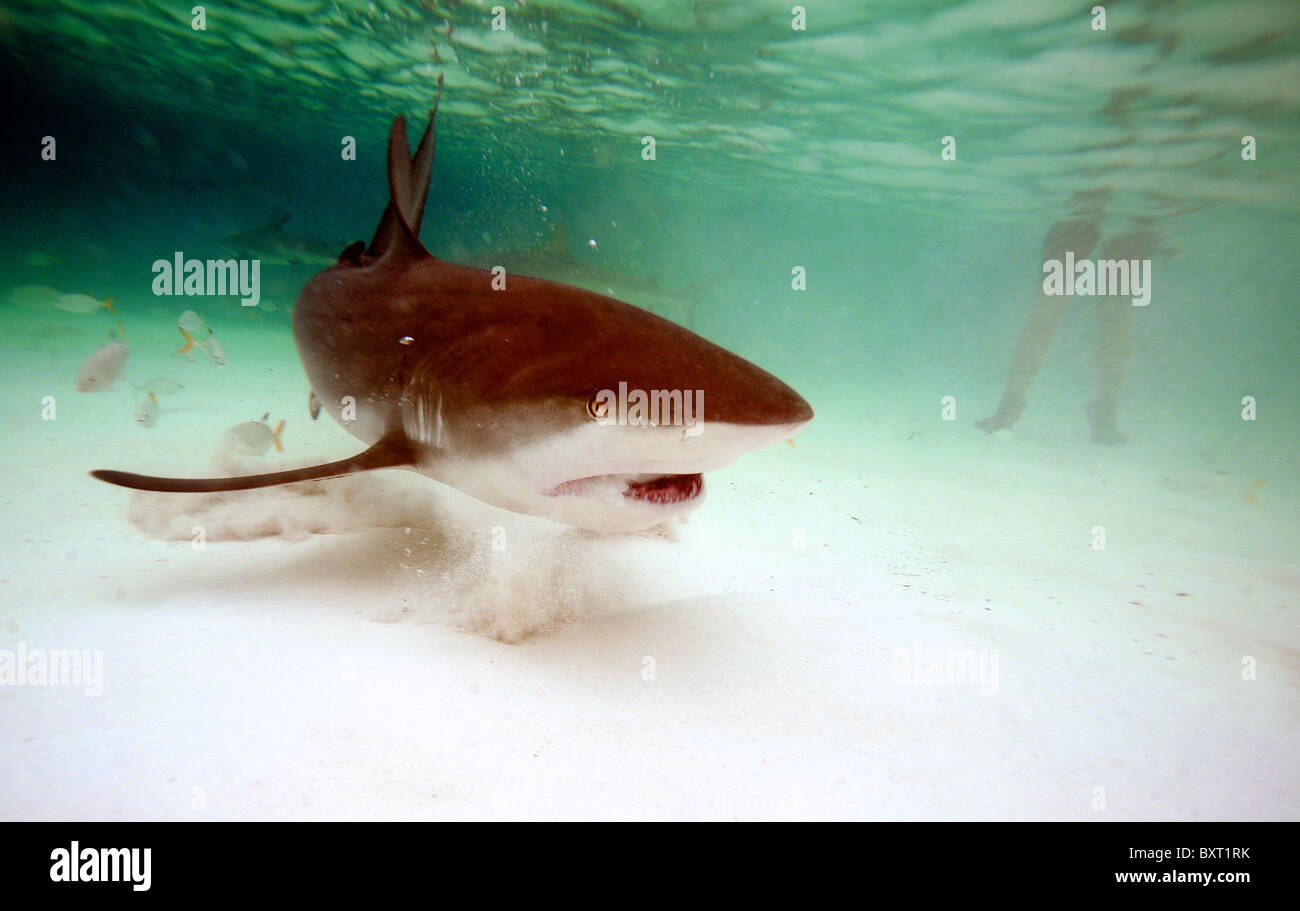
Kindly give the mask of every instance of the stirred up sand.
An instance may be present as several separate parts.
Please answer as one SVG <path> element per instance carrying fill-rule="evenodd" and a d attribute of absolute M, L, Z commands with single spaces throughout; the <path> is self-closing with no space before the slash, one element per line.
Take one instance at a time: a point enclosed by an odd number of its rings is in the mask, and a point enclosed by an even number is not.
<path fill-rule="evenodd" d="M 333 421 L 307 419 L 305 383 L 286 336 L 218 325 L 230 364 L 225 370 L 170 360 L 175 333 L 145 324 L 133 334 L 133 378 L 171 372 L 185 383 L 151 430 L 134 424 L 130 389 L 90 396 L 71 391 L 83 349 L 5 349 L 12 367 L 0 407 L 5 423 L 0 622 L 5 648 L 98 650 L 104 663 L 98 696 L 74 686 L 0 686 L 0 734 L 10 771 L 0 778 L 0 816 L 11 819 L 697 818 L 1292 819 L 1300 815 L 1294 769 L 1300 705 L 1296 634 L 1295 485 L 1276 464 L 1256 503 L 1162 488 L 1163 442 L 1117 454 L 1026 427 L 1012 439 L 993 439 L 964 424 L 861 414 L 832 400 L 793 448 L 775 446 L 710 476 L 708 501 L 689 521 L 661 534 L 600 538 L 486 507 L 410 473 L 388 472 L 286 489 L 193 499 L 134 495 L 88 478 L 91 467 L 201 475 L 227 426 L 261 416 L 286 417 L 285 454 L 261 462 L 276 467 L 340 457 L 358 447 Z M 56 396 L 57 420 L 40 421 L 42 396 Z M 970 656 L 978 675 L 962 678 L 952 662 Z"/>

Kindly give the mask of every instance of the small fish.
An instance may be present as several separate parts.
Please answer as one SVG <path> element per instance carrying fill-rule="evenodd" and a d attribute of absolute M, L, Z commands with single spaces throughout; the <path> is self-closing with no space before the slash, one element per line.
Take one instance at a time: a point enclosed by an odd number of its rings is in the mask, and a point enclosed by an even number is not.
<path fill-rule="evenodd" d="M 151 428 L 156 425 L 160 411 L 158 400 L 153 392 L 148 392 L 141 400 L 140 404 L 135 413 L 135 421 L 144 427 Z"/>
<path fill-rule="evenodd" d="M 263 415 L 261 420 L 245 422 L 230 428 L 227 432 L 227 443 L 230 449 L 240 454 L 256 456 L 263 456 L 272 444 L 278 452 L 283 453 L 284 449 L 280 439 L 286 422 L 282 419 L 273 431 L 267 423 L 269 412 Z"/>
<path fill-rule="evenodd" d="M 224 351 L 214 334 L 210 336 L 199 344 L 212 359 L 217 366 L 224 367 L 226 362 Z"/>
<path fill-rule="evenodd" d="M 39 251 L 33 251 L 26 254 L 23 261 L 28 265 L 35 267 L 47 267 L 58 261 L 57 258 L 49 254 Z"/>
<path fill-rule="evenodd" d="M 187 310 L 178 317 L 178 327 L 186 331 L 195 336 L 205 337 L 206 335 L 211 334 L 211 330 L 207 327 L 202 317 L 196 312 L 192 310 Z"/>
<path fill-rule="evenodd" d="M 69 312 L 87 314 L 95 312 L 98 308 L 103 307 L 113 313 L 117 313 L 111 304 L 116 298 L 110 297 L 103 300 L 98 300 L 85 294 L 74 293 L 60 295 L 52 302 L 55 308 Z"/>
<path fill-rule="evenodd" d="M 53 307 L 54 301 L 60 297 L 62 293 L 57 289 L 47 285 L 25 285 L 12 288 L 6 294 L 6 300 L 14 305 L 28 309 L 49 309 Z"/>
<path fill-rule="evenodd" d="M 225 366 L 225 356 L 224 351 L 214 335 L 210 335 L 201 342 L 197 341 L 191 333 L 184 328 L 178 327 L 185 340 L 185 344 L 175 353 L 180 354 L 186 354 L 194 348 L 198 347 L 205 351 L 217 366 Z"/>
<path fill-rule="evenodd" d="M 120 342 L 109 342 L 102 346 L 89 356 L 82 366 L 76 381 L 77 391 L 89 393 L 111 390 L 122 377 L 125 363 L 130 353 L 130 347 Z"/>
<path fill-rule="evenodd" d="M 322 407 L 320 402 L 313 389 L 309 394 L 309 412 L 313 421 L 318 419 Z"/>

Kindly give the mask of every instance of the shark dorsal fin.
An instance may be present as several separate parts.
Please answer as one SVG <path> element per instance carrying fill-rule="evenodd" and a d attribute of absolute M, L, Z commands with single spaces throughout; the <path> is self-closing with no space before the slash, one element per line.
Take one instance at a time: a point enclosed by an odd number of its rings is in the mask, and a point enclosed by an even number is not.
<path fill-rule="evenodd" d="M 436 133 L 434 125 L 442 91 L 443 79 L 439 73 L 437 92 L 424 134 L 412 160 L 411 168 L 412 184 L 409 209 L 407 209 L 408 221 L 414 234 L 418 240 L 430 181 L 436 141 Z"/>
<path fill-rule="evenodd" d="M 410 155 L 405 118 L 400 115 L 394 119 L 389 135 L 388 154 L 388 173 L 390 200 L 375 234 L 368 253 L 379 258 L 420 258 L 429 256 L 418 237 L 428 190 L 436 139 L 434 124 L 442 87 L 441 74 L 438 80 L 438 93 L 423 136 L 414 156 Z"/>

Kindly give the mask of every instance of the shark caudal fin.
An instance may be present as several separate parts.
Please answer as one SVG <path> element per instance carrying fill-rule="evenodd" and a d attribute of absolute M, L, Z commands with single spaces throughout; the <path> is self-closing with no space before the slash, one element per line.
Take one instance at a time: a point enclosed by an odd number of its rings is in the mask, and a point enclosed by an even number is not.
<path fill-rule="evenodd" d="M 338 477 L 357 472 L 384 468 L 409 466 L 415 463 L 418 454 L 403 434 L 388 435 L 355 457 L 315 466 L 257 475 L 222 478 L 200 478 L 192 479 L 149 476 L 111 470 L 95 470 L 90 473 L 95 478 L 119 486 L 138 490 L 181 493 L 195 493 L 245 490 L 297 482 Z"/>
<path fill-rule="evenodd" d="M 429 115 L 428 124 L 414 156 L 410 155 L 405 118 L 401 116 L 395 118 L 389 135 L 388 156 L 388 174 L 390 200 L 367 252 L 378 258 L 420 258 L 430 256 L 418 239 L 428 190 L 436 140 L 435 121 L 443 80 L 440 73 L 438 80 L 438 93 Z"/>

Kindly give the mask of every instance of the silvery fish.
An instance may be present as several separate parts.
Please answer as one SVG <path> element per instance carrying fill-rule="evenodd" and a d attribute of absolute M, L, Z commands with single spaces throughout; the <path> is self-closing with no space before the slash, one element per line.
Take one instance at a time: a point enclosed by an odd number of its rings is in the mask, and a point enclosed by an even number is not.
<path fill-rule="evenodd" d="M 151 392 L 147 392 L 141 400 L 140 404 L 135 413 L 135 421 L 146 428 L 151 428 L 156 425 L 160 411 L 157 397 Z"/>
<path fill-rule="evenodd" d="M 130 353 L 130 349 L 126 344 L 114 341 L 104 344 L 86 359 L 76 380 L 77 391 L 89 393 L 111 390 L 122 377 L 125 363 Z"/>
<path fill-rule="evenodd" d="M 284 453 L 281 437 L 285 424 L 284 420 L 280 421 L 273 431 L 267 423 L 269 412 L 259 421 L 245 422 L 230 428 L 226 434 L 226 442 L 230 450 L 241 455 L 263 456 L 273 444 L 278 452 Z"/>
<path fill-rule="evenodd" d="M 103 300 L 98 300 L 86 294 L 73 293 L 60 295 L 52 302 L 55 308 L 69 312 L 84 314 L 93 313 L 102 306 L 111 312 L 116 313 L 112 303 L 116 298 L 110 297 Z"/>

